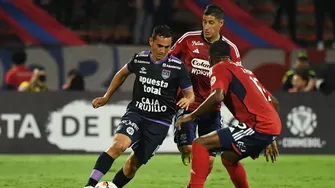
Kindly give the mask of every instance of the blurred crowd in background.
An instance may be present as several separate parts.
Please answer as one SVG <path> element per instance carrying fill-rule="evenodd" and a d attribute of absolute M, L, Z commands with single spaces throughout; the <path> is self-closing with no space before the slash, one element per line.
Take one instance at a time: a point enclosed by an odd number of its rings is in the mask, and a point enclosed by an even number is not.
<path fill-rule="evenodd" d="M 78 34 L 89 44 L 101 43 L 114 44 L 133 44 L 137 45 L 147 44 L 151 32 L 154 25 L 165 24 L 169 25 L 175 32 L 175 38 L 181 36 L 185 32 L 197 29 L 201 29 L 201 21 L 183 6 L 182 0 L 33 0 L 36 4 L 47 12 L 55 17 L 58 21 Z M 234 2 L 250 14 L 303 47 L 313 47 L 323 51 L 326 48 L 335 48 L 334 35 L 335 37 L 335 14 L 331 11 L 335 10 L 335 0 L 330 0 L 236 0 Z M 45 80 L 47 79 L 47 71 L 42 67 L 36 67 L 32 70 L 24 65 L 27 57 L 24 51 L 15 52 L 12 57 L 13 68 L 6 75 L 6 89 L 10 90 L 39 92 L 48 90 Z M 289 92 L 309 92 L 317 90 L 321 87 L 323 82 L 319 80 L 315 72 L 310 66 L 308 57 L 305 52 L 301 52 L 296 59 L 293 69 L 288 71 L 283 77 L 283 83 L 282 90 Z M 63 87 L 64 90 L 84 90 L 85 86 L 83 77 L 78 70 L 74 69 L 69 72 Z M 4 22 L 0 22 L 0 34 L 2 46 L 17 44 L 21 42 Z M 207 4 L 209 0 L 197 0 L 201 3 Z"/>
<path fill-rule="evenodd" d="M 196 29 L 200 29 L 200 21 L 183 5 L 182 0 L 34 0 L 35 3 L 49 13 L 55 16 L 58 21 L 80 34 L 88 43 L 95 43 L 138 44 L 147 44 L 147 39 L 153 26 L 162 23 L 169 25 L 174 30 L 176 37 L 180 36 L 184 32 Z M 335 8 L 335 1 L 331 0 L 234 0 L 237 4 L 247 12 L 274 29 L 289 37 L 298 44 L 303 47 L 316 47 L 321 50 L 328 47 L 335 48 L 334 36 L 335 34 L 335 27 L 331 26 L 335 24 L 335 16 L 332 12 Z M 20 42 L 17 38 L 2 21 L 0 34 L 2 39 L 2 44 Z M 197 0 L 199 3 L 208 4 L 210 0 Z"/>

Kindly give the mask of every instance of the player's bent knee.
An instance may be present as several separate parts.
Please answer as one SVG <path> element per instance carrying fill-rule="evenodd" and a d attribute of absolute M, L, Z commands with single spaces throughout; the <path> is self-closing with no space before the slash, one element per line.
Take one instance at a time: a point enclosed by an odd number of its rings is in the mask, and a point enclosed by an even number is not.
<path fill-rule="evenodd" d="M 106 152 L 112 157 L 115 159 L 119 157 L 130 145 L 131 144 L 131 140 L 126 135 L 122 135 L 118 134 L 120 135 L 115 136 L 114 140 L 110 147 L 108 148 Z"/>
<path fill-rule="evenodd" d="M 137 159 L 135 156 L 135 155 L 132 154 L 126 161 L 124 167 L 124 173 L 126 177 L 130 178 L 134 177 L 136 172 L 139 168 L 141 165 L 141 164 Z"/>
<path fill-rule="evenodd" d="M 185 146 L 181 146 L 178 148 L 180 152 L 184 155 L 191 155 L 192 151 L 192 146 L 191 145 L 187 145 Z"/>
<path fill-rule="evenodd" d="M 115 159 L 119 157 L 127 148 L 124 144 L 120 143 L 121 142 L 114 141 L 110 147 L 108 148 L 106 152 L 112 157 Z"/>

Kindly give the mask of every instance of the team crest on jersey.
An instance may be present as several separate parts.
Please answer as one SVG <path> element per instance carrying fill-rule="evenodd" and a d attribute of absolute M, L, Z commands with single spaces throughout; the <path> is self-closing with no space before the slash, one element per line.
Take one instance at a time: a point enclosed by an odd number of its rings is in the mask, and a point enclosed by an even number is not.
<path fill-rule="evenodd" d="M 161 74 L 164 79 L 166 79 L 170 77 L 171 71 L 169 70 L 163 69 Z"/>

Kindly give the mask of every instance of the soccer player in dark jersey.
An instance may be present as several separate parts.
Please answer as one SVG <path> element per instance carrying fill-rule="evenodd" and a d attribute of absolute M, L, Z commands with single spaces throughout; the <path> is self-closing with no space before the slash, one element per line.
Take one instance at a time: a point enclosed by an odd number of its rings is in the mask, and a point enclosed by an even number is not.
<path fill-rule="evenodd" d="M 243 67 L 240 63 L 236 63 L 230 60 L 230 47 L 225 41 L 216 41 L 211 46 L 209 52 L 209 61 L 212 67 L 211 80 L 211 94 L 196 110 L 189 114 L 183 116 L 178 120 L 177 125 L 179 129 L 182 123 L 189 122 L 204 114 L 214 109 L 223 101 L 226 106 L 239 122 L 239 126 L 233 126 L 215 131 L 195 139 L 192 145 L 192 163 L 191 178 L 189 188 L 203 188 L 208 173 L 209 163 L 209 151 L 224 151 L 221 155 L 222 162 L 229 174 L 232 181 L 237 188 L 249 188 L 244 168 L 239 161 L 249 156 L 254 159 L 258 157 L 261 151 L 265 150 L 266 160 L 270 156 L 273 162 L 275 161 L 278 153 L 275 139 L 280 134 L 282 126 L 278 113 L 278 102 L 259 82 L 253 73 Z"/>
<path fill-rule="evenodd" d="M 97 160 L 86 187 L 94 187 L 97 183 L 108 171 L 111 167 L 113 163 L 127 148 L 132 147 L 133 151 L 126 161 L 124 166 L 115 175 L 113 182 L 117 187 L 121 188 L 131 180 L 141 165 L 146 164 L 162 143 L 168 132 L 172 119 L 176 112 L 175 98 L 178 88 L 181 88 L 184 96 L 177 104 L 180 108 L 187 108 L 194 100 L 194 95 L 190 78 L 185 64 L 177 58 L 168 54 L 170 48 L 172 43 L 172 34 L 170 28 L 166 26 L 158 26 L 154 28 L 152 35 L 149 40 L 151 50 L 138 53 L 115 75 L 105 95 L 93 100 L 92 104 L 94 108 L 98 108 L 106 104 L 114 93 L 122 84 L 128 76 L 132 73 L 136 75 L 133 92 L 133 97 L 127 108 L 127 111 L 121 120 L 119 127 L 109 148 L 99 156 Z"/>
<path fill-rule="evenodd" d="M 210 94 L 210 83 L 209 70 L 210 66 L 208 60 L 208 50 L 212 43 L 218 40 L 226 41 L 230 46 L 231 52 L 230 56 L 234 62 L 240 62 L 240 55 L 237 46 L 219 33 L 224 23 L 224 14 L 222 9 L 216 5 L 208 5 L 204 11 L 202 23 L 203 30 L 188 32 L 178 39 L 172 48 L 170 53 L 184 61 L 188 68 L 192 82 L 195 94 L 195 101 L 186 112 L 182 110 L 178 111 L 177 117 L 183 114 L 189 113 L 196 109 Z M 221 122 L 220 105 L 218 105 L 216 109 L 211 113 L 200 116 L 193 121 L 188 123 L 185 123 L 180 130 L 175 130 L 175 141 L 177 144 L 178 148 L 182 155 L 182 160 L 185 165 L 189 164 L 192 151 L 192 142 L 196 137 L 196 129 L 198 125 L 198 135 L 201 136 L 221 128 L 222 124 Z M 211 163 L 210 168 L 212 168 L 216 153 L 212 151 L 211 156 Z"/>

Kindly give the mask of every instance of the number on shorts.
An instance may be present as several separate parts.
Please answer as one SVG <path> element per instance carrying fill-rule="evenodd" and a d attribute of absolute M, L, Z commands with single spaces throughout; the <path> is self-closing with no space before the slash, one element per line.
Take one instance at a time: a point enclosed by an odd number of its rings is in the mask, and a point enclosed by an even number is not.
<path fill-rule="evenodd" d="M 237 124 L 233 124 L 232 126 L 237 128 L 242 129 L 240 130 L 247 129 L 248 128 L 246 124 L 241 122 Z"/>
<path fill-rule="evenodd" d="M 249 76 L 249 77 L 253 82 L 263 96 L 266 101 L 271 101 L 271 99 L 268 95 L 268 98 L 265 93 L 266 93 L 266 90 L 261 86 L 260 85 L 258 79 L 252 76 Z"/>

